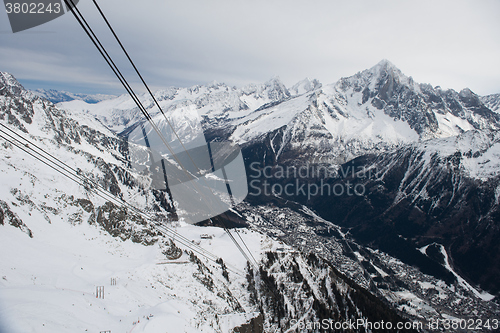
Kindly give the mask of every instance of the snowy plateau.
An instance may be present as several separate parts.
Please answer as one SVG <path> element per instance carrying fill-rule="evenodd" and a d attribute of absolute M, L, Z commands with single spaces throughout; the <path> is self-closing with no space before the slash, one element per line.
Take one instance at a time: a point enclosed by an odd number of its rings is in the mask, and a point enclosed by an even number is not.
<path fill-rule="evenodd" d="M 142 124 L 147 132 L 153 130 L 129 96 L 84 95 L 53 91 L 26 91 L 11 74 L 0 72 L 0 301 L 0 332 L 309 332 L 301 323 L 357 320 L 420 323 L 413 331 L 433 331 L 425 326 L 436 320 L 500 320 L 499 291 L 500 249 L 496 240 L 500 235 L 500 130 L 499 95 L 479 96 L 467 89 L 458 92 L 415 82 L 386 59 L 373 67 L 328 85 L 307 78 L 288 89 L 278 78 L 238 88 L 215 82 L 187 88 L 168 87 L 153 94 L 185 145 L 202 133 L 208 142 L 229 140 L 242 148 L 248 178 L 253 180 L 251 164 L 272 168 L 322 166 L 337 171 L 337 178 L 307 180 L 313 184 L 362 184 L 365 191 L 361 196 L 251 196 L 219 218 L 196 225 L 187 224 L 168 190 L 149 190 L 150 179 L 131 167 L 130 145 L 125 138 Z M 148 94 L 138 96 L 159 129 L 171 126 Z M 361 178 L 345 170 L 356 168 L 373 171 L 373 177 Z M 60 168 L 47 160 L 48 154 L 66 165 L 66 177 L 56 170 Z M 233 236 L 252 255 L 249 263 L 233 243 Z M 270 180 L 283 187 L 291 178 Z M 485 331 L 470 326 L 462 332 Z M 222 221 L 231 228 L 231 235 L 224 230 Z M 175 146 L 174 136 L 167 139 Z"/>

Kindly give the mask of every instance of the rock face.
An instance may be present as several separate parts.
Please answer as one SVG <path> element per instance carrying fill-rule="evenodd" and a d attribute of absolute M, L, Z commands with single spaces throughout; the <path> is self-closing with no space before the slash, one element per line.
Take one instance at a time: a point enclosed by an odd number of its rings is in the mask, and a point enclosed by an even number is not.
<path fill-rule="evenodd" d="M 386 305 L 366 290 L 359 287 L 345 277 L 326 261 L 311 253 L 305 257 L 295 252 L 266 252 L 267 256 L 258 271 L 249 268 L 247 276 L 248 288 L 252 302 L 258 306 L 264 315 L 265 326 L 283 331 L 290 329 L 296 329 L 304 331 L 311 330 L 313 326 L 307 326 L 321 324 L 322 329 L 334 331 L 340 328 L 332 325 L 338 323 L 361 320 L 373 321 L 378 320 L 395 323 L 406 321 L 394 312 Z M 359 325 L 354 331 L 364 329 Z"/>
<path fill-rule="evenodd" d="M 376 171 L 371 179 L 360 179 L 350 176 L 338 181 L 344 184 L 349 181 L 353 184 L 362 184 L 366 192 L 361 196 L 316 197 L 309 202 L 323 217 L 337 224 L 350 228 L 352 233 L 365 244 L 376 244 L 380 249 L 397 257 L 408 263 L 418 265 L 420 255 L 416 249 L 435 243 L 443 244 L 457 271 L 474 283 L 496 294 L 500 291 L 497 277 L 500 257 L 500 249 L 495 239 L 500 236 L 500 209 L 498 199 L 500 188 L 500 176 L 497 171 L 499 163 L 484 156 L 498 156 L 500 144 L 498 133 L 492 131 L 489 136 L 476 131 L 460 135 L 456 141 L 440 139 L 399 149 L 391 153 L 355 159 L 351 165 Z M 436 272 L 431 272 L 430 264 L 422 264 L 422 271 L 445 278 Z M 481 147 L 469 143 L 483 139 Z M 478 172 L 477 167 L 485 167 Z"/>

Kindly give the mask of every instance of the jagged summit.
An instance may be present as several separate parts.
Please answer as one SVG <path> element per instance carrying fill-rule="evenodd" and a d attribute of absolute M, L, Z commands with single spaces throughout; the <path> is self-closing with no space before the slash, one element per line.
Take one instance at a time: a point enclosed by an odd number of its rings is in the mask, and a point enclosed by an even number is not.
<path fill-rule="evenodd" d="M 404 75 L 398 67 L 388 60 L 387 59 L 383 59 L 373 66 L 367 69 L 360 72 L 361 73 L 370 73 L 375 76 L 379 75 L 384 74 L 396 73 L 402 76 L 404 76 Z"/>
<path fill-rule="evenodd" d="M 414 82 L 413 78 L 407 76 L 398 68 L 388 60 L 384 59 L 371 68 L 359 72 L 352 76 L 339 79 L 339 88 L 345 90 L 351 87 L 357 90 L 362 90 L 367 88 L 371 91 L 377 91 L 388 85 L 392 86 L 397 85 L 403 85 L 413 90 L 419 91 L 419 85 Z"/>
<path fill-rule="evenodd" d="M 275 76 L 271 78 L 271 79 L 264 83 L 265 88 L 269 88 L 276 91 L 279 91 L 288 96 L 289 96 L 289 94 L 288 90 L 284 84 L 281 80 L 279 76 Z"/>
<path fill-rule="evenodd" d="M 278 76 L 276 76 L 262 84 L 251 84 L 247 86 L 242 89 L 244 93 L 249 94 L 256 93 L 258 97 L 267 98 L 272 101 L 282 100 L 283 99 L 292 96 L 284 84 Z"/>
<path fill-rule="evenodd" d="M 0 95 L 6 95 L 7 93 L 15 95 L 25 91 L 24 87 L 22 86 L 12 74 L 4 72 L 0 72 Z"/>
<path fill-rule="evenodd" d="M 414 81 L 412 77 L 407 76 L 393 64 L 385 59 L 374 66 L 350 77 L 340 79 L 335 86 L 337 90 L 362 107 L 372 106 L 397 120 L 401 120 L 409 124 L 412 129 L 417 132 L 421 139 L 440 137 L 454 136 L 471 129 L 498 129 L 500 125 L 500 118 L 486 106 L 475 93 L 466 88 L 459 93 L 451 89 L 443 90 L 438 87 L 434 88 L 429 84 L 420 84 Z"/>

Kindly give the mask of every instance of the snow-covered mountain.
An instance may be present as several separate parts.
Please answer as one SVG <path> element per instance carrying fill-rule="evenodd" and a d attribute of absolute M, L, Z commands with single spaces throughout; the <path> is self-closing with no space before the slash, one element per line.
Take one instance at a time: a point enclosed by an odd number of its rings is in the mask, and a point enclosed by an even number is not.
<path fill-rule="evenodd" d="M 452 89 L 443 91 L 438 87 L 434 88 L 428 84 L 418 84 L 410 77 L 406 76 L 386 59 L 372 68 L 359 73 L 349 78 L 341 79 L 337 84 L 337 88 L 352 97 L 356 96 L 357 105 L 364 105 L 369 104 L 381 110 L 395 120 L 401 120 L 405 122 L 418 134 L 421 139 L 447 137 L 457 135 L 465 131 L 473 129 L 497 129 L 500 118 L 483 104 L 478 96 L 468 89 L 464 89 L 458 93 Z"/>
<path fill-rule="evenodd" d="M 472 313 L 480 319 L 499 315 L 500 311 L 492 298 L 498 294 L 498 238 L 500 143 L 500 117 L 495 108 L 496 95 L 480 97 L 467 89 L 458 92 L 415 82 L 386 60 L 371 68 L 328 85 L 306 79 L 287 89 L 279 79 L 238 88 L 214 82 L 207 85 L 156 91 L 155 96 L 169 120 L 186 142 L 198 139 L 201 132 L 208 141 L 230 140 L 241 145 L 248 173 L 250 163 L 257 162 L 260 167 L 314 166 L 331 167 L 335 176 L 303 179 L 308 184 L 353 186 L 361 184 L 365 190 L 362 195 L 272 195 L 250 196 L 223 218 L 229 223 L 246 227 L 240 232 L 261 265 L 250 269 L 236 251 L 227 251 L 231 243 L 219 228 L 204 229 L 184 224 L 168 191 L 148 191 L 148 177 L 130 168 L 130 144 L 123 138 L 141 125 L 151 129 L 131 99 L 125 95 L 93 104 L 78 100 L 54 104 L 23 89 L 10 74 L 0 74 L 0 122 L 41 146 L 126 201 L 171 222 L 178 232 L 216 253 L 229 266 L 245 271 L 243 279 L 230 272 L 228 282 L 221 267 L 184 253 L 182 258 L 159 267 L 171 242 L 141 216 L 99 198 L 90 189 L 71 183 L 6 142 L 0 146 L 3 190 L 0 195 L 0 228 L 8 228 L 1 243 L 31 259 L 2 266 L 0 283 L 10 304 L 47 303 L 42 296 L 19 298 L 15 290 L 73 289 L 83 292 L 116 275 L 123 283 L 110 292 L 110 302 L 98 300 L 98 307 L 90 309 L 90 298 L 75 304 L 80 310 L 67 312 L 76 324 L 68 323 L 68 333 L 76 328 L 107 329 L 90 325 L 87 319 L 98 313 L 103 323 L 112 323 L 104 308 L 119 322 L 113 329 L 155 332 L 167 321 L 186 331 L 227 331 L 239 325 L 239 330 L 289 330 L 291 319 L 362 318 L 373 320 L 467 318 Z M 40 246 L 51 256 L 60 248 L 68 254 L 55 270 L 63 272 L 59 280 L 43 267 L 33 266 L 33 261 L 43 262 Z M 166 120 L 147 94 L 139 97 L 160 128 L 169 128 Z M 47 324 L 40 316 L 26 320 L 28 330 L 36 325 L 56 325 L 55 310 L 44 314 L 53 320 Z M 284 187 L 298 179 L 288 176 L 267 181 Z M 89 274 L 64 268 L 76 259 Z M 53 310 L 70 301 L 65 295 L 57 294 Z M 138 309 L 116 305 L 124 299 Z M 95 241 L 98 245 L 89 253 L 83 250 Z M 49 282 L 38 284 L 24 277 L 28 276 Z M 212 239 L 200 239 L 200 234 L 212 234 Z M 11 279 L 10 274 L 17 269 L 23 272 Z M 148 292 L 142 295 L 137 291 L 144 286 Z M 364 170 L 362 177 L 350 170 Z M 17 285 L 11 281 L 18 278 L 24 283 Z M 119 256 L 119 264 L 109 264 Z M 81 310 L 91 316 L 76 315 Z M 370 306 L 381 310 L 371 313 Z"/>
<path fill-rule="evenodd" d="M 64 102 L 74 100 L 81 100 L 87 103 L 96 103 L 117 97 L 113 95 L 97 94 L 91 94 L 73 93 L 64 91 L 60 91 L 52 89 L 36 89 L 33 93 L 37 96 L 42 97 L 50 101 L 55 104 L 60 102 Z"/>
<path fill-rule="evenodd" d="M 71 118 L 63 111 L 55 107 L 52 103 L 25 90 L 10 74 L 2 73 L 0 77 L 0 114 L 2 142 L 1 151 L 2 186 L 4 190 L 0 193 L 1 215 L 1 223 L 18 226 L 29 235 L 33 236 L 29 226 L 19 215 L 36 214 L 49 223 L 54 219 L 65 219 L 75 224 L 86 222 L 99 225 L 112 234 L 124 240 L 131 239 L 138 242 L 151 243 L 156 241 L 157 233 L 137 214 L 126 214 L 126 209 L 119 207 L 100 196 L 92 194 L 91 188 L 98 185 L 110 193 L 142 209 L 153 209 L 166 220 L 173 220 L 177 219 L 173 203 L 167 192 L 155 190 L 137 195 L 147 187 L 148 178 L 138 174 L 129 166 L 129 144 L 94 119 L 82 115 L 79 119 Z M 43 158 L 50 155 L 75 172 L 66 174 L 82 184 L 81 175 L 95 183 L 84 187 L 80 186 L 56 171 L 54 164 Z M 21 153 L 19 146 L 31 154 Z M 43 160 L 38 162 L 35 157 Z"/>
<path fill-rule="evenodd" d="M 333 315 L 339 320 L 402 321 L 406 320 L 392 308 L 351 281 L 324 260 L 298 252 L 256 230 L 240 229 L 238 239 L 242 239 L 260 266 L 250 268 L 223 229 L 212 227 L 199 227 L 179 222 L 175 206 L 167 191 L 148 190 L 148 175 L 137 174 L 130 166 L 129 144 L 95 118 L 84 113 L 67 113 L 50 102 L 24 89 L 10 74 L 0 72 L 0 163 L 2 190 L 0 194 L 0 245 L 2 256 L 0 267 L 0 328 L 5 332 L 48 331 L 54 332 L 105 331 L 164 332 L 166 328 L 178 332 L 262 332 L 266 331 L 284 332 L 293 328 L 293 319 L 327 320 Z M 58 173 L 51 162 L 44 164 L 25 152 L 43 158 L 48 153 L 77 171 L 73 177 L 84 175 L 101 186 L 105 191 L 154 216 L 178 233 L 168 233 L 137 212 L 99 195 L 91 184 L 74 182 Z M 283 91 L 277 80 L 268 85 L 249 88 L 253 95 L 246 101 L 284 98 L 272 89 Z M 220 258 L 215 263 L 208 260 L 205 251 Z M 203 251 L 195 253 L 190 243 L 202 246 Z M 316 281 L 316 274 L 321 274 L 321 283 Z M 279 258 L 281 269 L 273 261 Z M 188 243 L 179 243 L 182 236 Z"/>
<path fill-rule="evenodd" d="M 244 144 L 259 140 L 265 142 L 266 151 L 258 152 L 262 156 L 269 157 L 266 163 L 286 163 L 297 158 L 312 161 L 339 164 L 366 153 L 381 152 L 415 141 L 454 136 L 468 130 L 477 129 L 498 129 L 500 125 L 500 117 L 481 102 L 478 96 L 466 89 L 458 93 L 452 90 L 443 91 L 426 84 L 417 84 L 411 78 L 404 75 L 388 61 L 383 61 L 372 68 L 359 73 L 351 77 L 341 79 L 336 83 L 285 101 L 277 105 L 257 110 L 245 118 L 234 121 L 235 129 L 230 135 L 233 140 Z"/>

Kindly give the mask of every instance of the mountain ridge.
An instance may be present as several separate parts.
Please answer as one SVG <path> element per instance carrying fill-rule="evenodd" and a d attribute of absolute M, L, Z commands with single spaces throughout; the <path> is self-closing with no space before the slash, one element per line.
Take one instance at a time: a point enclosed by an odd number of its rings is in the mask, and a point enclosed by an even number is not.
<path fill-rule="evenodd" d="M 298 156 L 287 157 L 286 151 L 297 151 L 299 156 L 312 157 L 309 151 L 313 148 L 324 156 L 320 158 L 326 163 L 342 163 L 372 150 L 386 151 L 407 143 L 434 138 L 454 136 L 471 129 L 500 129 L 500 116 L 489 108 L 480 97 L 466 89 L 459 92 L 434 88 L 430 84 L 418 84 L 410 77 L 405 76 L 398 68 L 387 60 L 383 60 L 371 68 L 328 85 L 306 79 L 287 89 L 277 77 L 259 85 L 249 85 L 242 88 L 229 87 L 223 84 L 182 88 L 170 88 L 167 93 L 159 91 L 156 95 L 167 114 L 169 109 L 195 114 L 200 118 L 208 137 L 214 132 L 218 138 L 227 139 L 243 145 L 256 141 L 265 141 L 268 134 L 275 139 L 266 143 L 274 149 L 265 153 L 266 157 L 284 162 Z M 116 105 L 109 101 L 99 103 L 95 106 L 64 102 L 61 107 L 78 112 L 85 110 L 94 115 L 118 133 L 139 120 L 138 111 L 134 105 L 120 106 L 127 98 L 116 99 Z M 117 126 L 115 121 L 107 122 L 107 117 L 100 114 L 99 104 L 117 114 L 125 115 L 125 119 Z M 159 113 L 147 96 L 142 96 L 147 108 L 153 115 Z M 301 85 L 309 85 L 300 93 L 289 93 Z M 330 153 L 322 147 L 336 147 L 335 151 Z"/>

